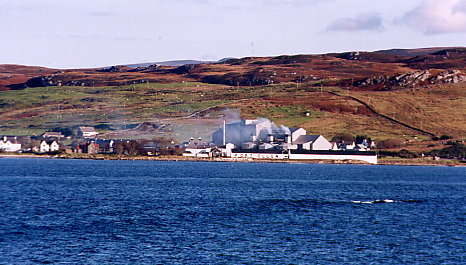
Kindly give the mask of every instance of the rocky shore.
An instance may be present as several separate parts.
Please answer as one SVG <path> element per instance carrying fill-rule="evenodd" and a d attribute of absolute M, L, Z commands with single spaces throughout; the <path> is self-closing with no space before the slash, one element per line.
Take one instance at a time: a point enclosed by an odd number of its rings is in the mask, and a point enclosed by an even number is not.
<path fill-rule="evenodd" d="M 352 160 L 286 160 L 264 159 L 238 158 L 201 158 L 177 156 L 127 156 L 109 155 L 97 154 L 93 155 L 81 154 L 77 155 L 73 154 L 62 154 L 53 156 L 49 155 L 17 154 L 8 155 L 6 154 L 0 154 L 0 158 L 33 158 L 56 159 L 79 159 L 102 160 L 115 160 L 138 161 L 181 161 L 204 162 L 231 162 L 254 163 L 275 163 L 318 164 L 343 164 L 366 165 L 371 165 L 362 161 Z M 378 165 L 389 165 L 412 166 L 449 166 L 462 167 L 466 166 L 466 163 L 456 160 L 436 160 L 422 159 L 386 158 L 378 159 Z"/>

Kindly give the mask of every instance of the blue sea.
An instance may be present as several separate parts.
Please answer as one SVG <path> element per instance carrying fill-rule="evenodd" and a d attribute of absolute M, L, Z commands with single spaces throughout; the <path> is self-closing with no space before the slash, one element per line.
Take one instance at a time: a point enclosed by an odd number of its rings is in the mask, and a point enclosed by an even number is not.
<path fill-rule="evenodd" d="M 134 161 L 109 161 L 0 158 L 0 264 L 466 264 L 466 168 L 439 167 L 250 163 Z"/>

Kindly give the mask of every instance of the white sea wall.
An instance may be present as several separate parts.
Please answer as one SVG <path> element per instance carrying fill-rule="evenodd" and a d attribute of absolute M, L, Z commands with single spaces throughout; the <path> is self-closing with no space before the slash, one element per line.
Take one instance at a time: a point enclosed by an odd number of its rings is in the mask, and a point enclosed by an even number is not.
<path fill-rule="evenodd" d="M 375 155 L 348 155 L 340 154 L 336 155 L 326 154 L 290 154 L 290 155 L 289 159 L 294 160 L 348 160 L 358 160 L 373 164 L 377 164 L 377 156 Z"/>

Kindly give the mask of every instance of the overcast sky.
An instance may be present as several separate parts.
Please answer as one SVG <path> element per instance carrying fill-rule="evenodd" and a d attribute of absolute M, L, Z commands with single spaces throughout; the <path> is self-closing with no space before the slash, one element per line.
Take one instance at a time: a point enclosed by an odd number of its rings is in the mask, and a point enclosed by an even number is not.
<path fill-rule="evenodd" d="M 72 0 L 0 0 L 0 64 L 7 63 L 44 66 L 58 68 L 77 68 L 183 59 L 216 60 L 227 57 L 268 56 L 287 54 L 311 54 L 348 51 L 371 51 L 380 49 L 446 46 L 466 46 L 466 0 Z"/>

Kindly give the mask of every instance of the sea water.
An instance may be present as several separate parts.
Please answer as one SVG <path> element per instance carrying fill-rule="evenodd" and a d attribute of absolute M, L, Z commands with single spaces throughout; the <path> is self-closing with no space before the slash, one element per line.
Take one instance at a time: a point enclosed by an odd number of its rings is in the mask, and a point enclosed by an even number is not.
<path fill-rule="evenodd" d="M 466 264 L 466 170 L 462 168 L 439 167 L 340 165 L 257 163 L 112 161 L 28 159 L 1 158 L 0 163 L 0 264 Z"/>

